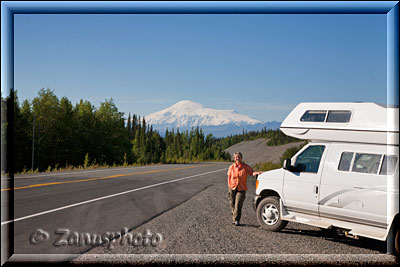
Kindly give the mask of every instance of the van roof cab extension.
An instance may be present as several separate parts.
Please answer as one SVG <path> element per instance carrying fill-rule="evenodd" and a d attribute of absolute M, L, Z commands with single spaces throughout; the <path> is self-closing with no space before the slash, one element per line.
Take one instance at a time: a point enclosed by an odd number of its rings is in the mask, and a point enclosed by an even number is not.
<path fill-rule="evenodd" d="M 386 107 L 373 103 L 360 103 L 352 102 L 348 103 L 340 102 L 336 103 L 328 102 L 324 102 L 314 103 L 310 102 L 308 103 L 301 103 L 294 108 L 282 123 L 280 128 L 286 135 L 301 139 L 324 141 L 335 141 L 378 144 L 399 145 L 399 127 L 398 123 L 399 117 L 399 107 Z"/>

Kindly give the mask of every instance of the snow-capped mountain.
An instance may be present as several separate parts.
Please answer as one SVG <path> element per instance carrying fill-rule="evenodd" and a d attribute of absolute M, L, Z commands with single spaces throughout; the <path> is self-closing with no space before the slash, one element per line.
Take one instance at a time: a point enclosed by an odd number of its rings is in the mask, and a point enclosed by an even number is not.
<path fill-rule="evenodd" d="M 150 124 L 162 134 L 164 133 L 166 129 L 179 128 L 180 131 L 189 130 L 193 127 L 200 126 L 205 134 L 211 133 L 215 136 L 220 137 L 232 134 L 241 133 L 243 129 L 248 130 L 259 130 L 265 126 L 269 129 L 280 127 L 280 123 L 275 122 L 273 125 L 265 125 L 260 121 L 243 114 L 239 114 L 233 110 L 220 110 L 207 107 L 195 102 L 187 100 L 183 100 L 163 110 L 145 116 L 146 122 Z"/>
<path fill-rule="evenodd" d="M 151 114 L 145 117 L 148 123 L 154 125 L 162 125 L 167 124 L 176 127 L 207 126 L 218 126 L 228 124 L 234 124 L 238 126 L 243 125 L 253 125 L 261 122 L 246 115 L 236 113 L 234 110 L 220 110 L 209 108 L 195 102 L 187 100 L 183 100 L 163 110 Z"/>

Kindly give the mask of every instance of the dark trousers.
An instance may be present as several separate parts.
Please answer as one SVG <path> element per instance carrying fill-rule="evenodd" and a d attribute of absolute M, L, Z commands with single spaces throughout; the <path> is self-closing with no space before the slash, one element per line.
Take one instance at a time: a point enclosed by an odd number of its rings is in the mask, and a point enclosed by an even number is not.
<path fill-rule="evenodd" d="M 245 198 L 246 191 L 238 191 L 237 188 L 234 190 L 233 191 L 230 187 L 229 190 L 229 198 L 232 211 L 232 218 L 233 222 L 238 221 L 239 223 L 241 216 L 241 212 L 242 208 Z"/>

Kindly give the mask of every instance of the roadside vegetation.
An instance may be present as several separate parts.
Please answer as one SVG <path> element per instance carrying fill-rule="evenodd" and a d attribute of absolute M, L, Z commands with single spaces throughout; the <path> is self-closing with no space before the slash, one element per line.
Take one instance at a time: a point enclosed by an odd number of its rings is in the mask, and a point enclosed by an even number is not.
<path fill-rule="evenodd" d="M 1 97 L 1 120 L 2 148 L 6 149 L 7 106 L 13 108 L 14 126 L 14 132 L 13 167 L 14 173 L 27 173 L 96 168 L 101 168 L 166 163 L 184 163 L 210 161 L 230 161 L 230 155 L 223 150 L 244 140 L 254 140 L 258 138 L 269 138 L 268 145 L 279 145 L 299 140 L 284 135 L 280 130 L 243 131 L 242 134 L 229 136 L 224 138 L 216 138 L 211 134 L 206 136 L 200 128 L 193 128 L 189 131 L 181 132 L 177 129 L 168 130 L 161 134 L 146 123 L 146 119 L 134 114 L 128 114 L 127 120 L 118 109 L 112 99 L 106 100 L 96 107 L 86 100 L 81 100 L 74 105 L 67 97 L 58 98 L 52 89 L 41 89 L 35 99 L 19 102 L 17 92 L 11 91 L 10 95 L 5 98 Z M 2 163 L 2 172 L 9 172 L 5 168 Z"/>
<path fill-rule="evenodd" d="M 254 165 L 254 169 L 261 171 L 268 171 L 270 170 L 282 168 L 284 160 L 293 157 L 306 143 L 305 141 L 304 144 L 302 144 L 296 147 L 292 147 L 287 149 L 282 155 L 280 158 L 280 163 L 266 162 L 262 163 L 258 163 Z"/>

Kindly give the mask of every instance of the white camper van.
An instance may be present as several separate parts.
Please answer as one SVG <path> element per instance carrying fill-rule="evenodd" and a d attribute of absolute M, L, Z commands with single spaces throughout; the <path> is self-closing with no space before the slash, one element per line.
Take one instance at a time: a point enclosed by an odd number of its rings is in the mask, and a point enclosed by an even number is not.
<path fill-rule="evenodd" d="M 351 237 L 361 236 L 385 241 L 390 236 L 388 251 L 399 254 L 399 128 L 398 124 L 399 108 L 391 108 L 372 103 L 301 103 L 285 118 L 280 128 L 286 135 L 311 141 L 290 159 L 285 160 L 283 168 L 266 172 L 258 176 L 256 184 L 256 196 L 253 202 L 259 224 L 267 230 L 278 231 L 285 227 L 288 221 L 292 221 L 324 228 L 338 228 Z"/>

